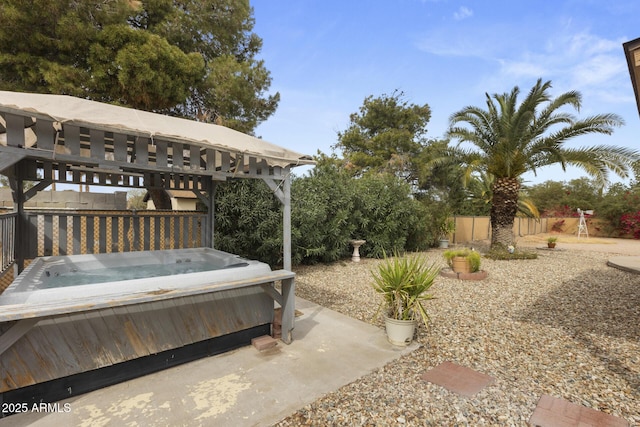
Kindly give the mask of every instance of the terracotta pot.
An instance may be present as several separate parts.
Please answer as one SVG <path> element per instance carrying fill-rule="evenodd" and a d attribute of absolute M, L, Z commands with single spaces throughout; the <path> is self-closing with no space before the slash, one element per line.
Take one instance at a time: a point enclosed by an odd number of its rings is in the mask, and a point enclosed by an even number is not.
<path fill-rule="evenodd" d="M 548 248 L 554 248 L 556 247 L 556 243 L 554 241 L 553 243 L 549 242 L 548 244 Z"/>
<path fill-rule="evenodd" d="M 452 260 L 452 268 L 454 272 L 459 273 L 470 273 L 471 271 L 471 265 L 469 261 L 466 257 L 453 257 Z"/>

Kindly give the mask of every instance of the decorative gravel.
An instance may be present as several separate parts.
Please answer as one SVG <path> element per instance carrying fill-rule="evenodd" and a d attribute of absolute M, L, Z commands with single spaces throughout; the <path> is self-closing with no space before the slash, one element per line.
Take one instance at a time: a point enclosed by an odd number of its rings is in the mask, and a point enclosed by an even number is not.
<path fill-rule="evenodd" d="M 361 426 L 444 426 L 526 426 L 541 395 L 546 394 L 623 418 L 633 426 L 640 426 L 640 276 L 605 266 L 611 254 L 567 248 L 553 251 L 537 249 L 539 256 L 536 260 L 498 261 L 483 258 L 482 268 L 489 273 L 488 279 L 476 282 L 438 277 L 432 289 L 437 299 L 428 302 L 431 325 L 418 330 L 417 342 L 421 345 L 417 350 L 323 397 L 279 422 L 277 426 L 324 425 Z M 360 263 L 346 262 L 297 268 L 297 296 L 360 320 L 384 327 L 380 319 L 372 319 L 378 307 L 379 298 L 371 288 L 371 273 L 380 260 L 363 259 Z M 497 378 L 495 382 L 471 398 L 462 397 L 421 379 L 423 373 L 447 360 Z M 432 250 L 422 254 L 443 267 L 442 250 Z"/>

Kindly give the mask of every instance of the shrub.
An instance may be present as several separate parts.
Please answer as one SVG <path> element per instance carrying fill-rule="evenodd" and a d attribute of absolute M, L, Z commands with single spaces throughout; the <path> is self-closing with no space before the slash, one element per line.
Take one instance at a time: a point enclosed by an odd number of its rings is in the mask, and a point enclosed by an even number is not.
<path fill-rule="evenodd" d="M 640 211 L 633 213 L 622 214 L 620 219 L 621 229 L 623 233 L 633 235 L 634 239 L 640 239 Z"/>
<path fill-rule="evenodd" d="M 471 249 L 464 248 L 466 249 L 453 249 L 445 251 L 443 255 L 449 267 L 453 267 L 453 258 L 458 257 L 463 257 L 468 259 L 471 268 L 471 272 L 476 272 L 480 270 L 481 262 L 481 257 L 480 253 Z"/>
<path fill-rule="evenodd" d="M 236 254 L 251 259 L 256 259 L 274 266 L 282 263 L 282 205 L 263 180 L 246 180 L 242 179 L 218 185 L 215 198 L 215 230 L 214 239 L 216 248 Z"/>
<path fill-rule="evenodd" d="M 565 221 L 563 218 L 562 220 L 558 220 L 553 223 L 551 229 L 552 232 L 562 232 L 564 227 Z"/>
<path fill-rule="evenodd" d="M 505 249 L 501 248 L 492 248 L 485 255 L 487 258 L 495 260 L 518 260 L 533 259 L 537 259 L 538 256 L 536 252 L 522 251 L 517 249 L 512 253 Z"/>
<path fill-rule="evenodd" d="M 354 208 L 354 194 L 355 190 L 352 179 L 340 170 L 333 167 L 318 167 L 308 176 L 294 179 L 292 186 L 292 257 L 295 264 L 303 263 L 332 262 L 345 257 L 349 255 L 350 247 L 349 240 L 362 237 L 354 234 L 356 228 L 352 216 Z"/>
<path fill-rule="evenodd" d="M 293 179 L 291 192 L 292 226 L 292 260 L 293 264 L 328 263 L 350 256 L 352 250 L 349 241 L 353 239 L 363 239 L 368 242 L 360 248 L 361 256 L 381 257 L 387 252 L 424 249 L 437 240 L 437 225 L 430 218 L 436 208 L 422 203 L 411 197 L 410 188 L 403 180 L 391 175 L 366 175 L 360 178 L 353 178 L 333 159 L 322 158 L 314 170 L 306 176 Z M 215 247 L 249 258 L 260 260 L 274 266 L 282 263 L 282 206 L 268 186 L 261 180 L 239 180 L 219 185 L 216 195 Z"/>
<path fill-rule="evenodd" d="M 354 180 L 354 210 L 351 217 L 355 225 L 354 237 L 363 239 L 368 242 L 359 249 L 364 256 L 380 258 L 384 256 L 385 252 L 402 251 L 407 247 L 408 239 L 412 232 L 423 219 L 421 215 L 424 211 L 420 209 L 420 204 L 410 197 L 410 189 L 407 183 L 390 174 L 376 175 L 366 175 L 359 179 Z"/>

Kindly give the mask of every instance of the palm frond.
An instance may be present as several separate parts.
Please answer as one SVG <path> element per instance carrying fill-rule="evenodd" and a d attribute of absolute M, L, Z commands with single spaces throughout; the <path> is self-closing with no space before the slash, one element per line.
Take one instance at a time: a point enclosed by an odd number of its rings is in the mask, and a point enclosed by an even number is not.
<path fill-rule="evenodd" d="M 597 181 L 599 185 L 604 186 L 608 183 L 609 172 L 612 172 L 622 178 L 628 178 L 632 169 L 632 163 L 640 161 L 640 152 L 626 147 L 616 147 L 604 145 L 597 145 L 599 146 L 563 150 L 563 155 L 567 164 L 580 167 L 584 170 Z"/>

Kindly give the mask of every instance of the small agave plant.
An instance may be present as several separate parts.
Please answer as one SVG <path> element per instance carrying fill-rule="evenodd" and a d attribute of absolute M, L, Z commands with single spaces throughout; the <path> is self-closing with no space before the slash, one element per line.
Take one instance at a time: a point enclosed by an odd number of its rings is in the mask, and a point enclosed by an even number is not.
<path fill-rule="evenodd" d="M 390 258 L 385 257 L 384 262 L 378 266 L 378 271 L 373 274 L 374 281 L 373 286 L 376 292 L 382 295 L 383 299 L 375 316 L 384 310 L 385 316 L 397 320 L 421 320 L 427 327 L 429 318 L 424 302 L 433 299 L 433 295 L 428 292 L 439 273 L 438 265 L 428 263 L 424 257 L 417 256 L 401 257 L 396 254 Z"/>

